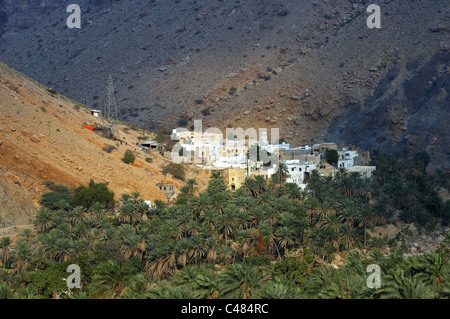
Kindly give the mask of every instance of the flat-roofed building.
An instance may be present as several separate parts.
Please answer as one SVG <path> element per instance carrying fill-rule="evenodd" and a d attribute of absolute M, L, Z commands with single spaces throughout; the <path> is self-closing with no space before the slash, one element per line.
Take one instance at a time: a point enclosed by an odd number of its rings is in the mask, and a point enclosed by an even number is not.
<path fill-rule="evenodd" d="M 321 143 L 319 147 L 319 150 L 320 154 L 324 154 L 329 150 L 337 150 L 338 148 L 336 143 Z"/>
<path fill-rule="evenodd" d="M 228 168 L 224 170 L 224 178 L 225 182 L 230 189 L 233 190 L 239 189 L 244 181 L 246 177 L 246 174 L 245 169 L 239 168 Z"/>
<path fill-rule="evenodd" d="M 175 187 L 173 184 L 169 184 L 159 183 L 155 185 L 160 189 L 160 190 L 164 192 L 167 198 L 167 199 L 171 199 L 175 194 Z"/>
<path fill-rule="evenodd" d="M 373 171 L 377 170 L 375 166 L 353 166 L 347 169 L 347 171 L 348 173 L 357 172 L 361 175 L 362 178 L 371 178 L 372 176 Z"/>
<path fill-rule="evenodd" d="M 306 187 L 306 183 L 309 178 L 312 171 L 316 169 L 316 163 L 302 163 L 298 160 L 287 160 L 282 162 L 286 165 L 288 172 L 288 176 L 286 179 L 286 183 L 293 183 L 297 184 L 300 188 L 304 189 Z"/>

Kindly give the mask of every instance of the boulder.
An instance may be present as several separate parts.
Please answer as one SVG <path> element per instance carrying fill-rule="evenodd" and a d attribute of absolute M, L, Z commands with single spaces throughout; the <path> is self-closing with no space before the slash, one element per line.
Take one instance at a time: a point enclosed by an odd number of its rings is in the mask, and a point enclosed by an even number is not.
<path fill-rule="evenodd" d="M 29 136 L 31 137 L 29 137 L 31 141 L 35 143 L 39 143 L 40 141 L 40 139 L 37 135 L 33 134 L 31 135 Z"/>

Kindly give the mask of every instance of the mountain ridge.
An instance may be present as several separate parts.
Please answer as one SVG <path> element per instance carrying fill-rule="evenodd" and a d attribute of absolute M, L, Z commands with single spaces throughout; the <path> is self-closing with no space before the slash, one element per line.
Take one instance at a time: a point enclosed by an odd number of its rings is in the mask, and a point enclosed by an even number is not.
<path fill-rule="evenodd" d="M 449 129 L 444 120 L 449 118 L 448 57 L 426 70 L 436 55 L 448 56 L 449 48 L 448 34 L 449 6 L 445 1 L 412 2 L 384 1 L 381 5 L 382 29 L 369 29 L 366 24 L 368 2 L 336 0 L 292 3 L 288 1 L 216 1 L 207 2 L 180 0 L 175 2 L 79 1 L 82 12 L 82 29 L 73 31 L 65 26 L 67 1 L 56 7 L 48 3 L 34 13 L 36 17 L 28 22 L 30 26 L 19 29 L 14 24 L 14 16 L 27 16 L 28 9 L 16 11 L 3 27 L 0 49 L 1 56 L 15 68 L 72 98 L 95 108 L 101 108 L 104 96 L 104 84 L 110 73 L 114 76 L 121 119 L 149 128 L 170 130 L 184 117 L 190 126 L 194 119 L 202 119 L 205 127 L 279 127 L 282 138 L 297 145 L 330 140 L 360 145 L 367 150 L 400 151 L 407 157 L 415 151 L 428 151 L 431 157 L 430 169 L 440 168 L 449 171 L 450 158 L 445 149 L 448 143 Z M 366 108 L 375 109 L 384 114 L 384 119 L 368 119 L 363 123 L 342 120 L 347 113 L 354 119 L 360 118 L 354 111 L 358 105 L 362 111 Z M 420 105 L 414 105 L 414 95 L 406 96 L 402 93 L 411 83 L 411 91 L 424 92 L 432 91 Z M 437 107 L 433 106 L 439 94 L 442 101 Z M 355 137 L 353 131 L 362 132 L 361 137 Z M 374 129 L 366 132 L 369 123 Z M 201 114 L 207 108 L 210 115 Z"/>

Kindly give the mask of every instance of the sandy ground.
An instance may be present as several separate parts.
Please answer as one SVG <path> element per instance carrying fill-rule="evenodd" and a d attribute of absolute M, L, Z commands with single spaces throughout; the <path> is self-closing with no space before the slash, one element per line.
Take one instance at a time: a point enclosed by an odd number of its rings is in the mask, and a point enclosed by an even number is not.
<path fill-rule="evenodd" d="M 91 115 L 89 110 L 73 101 L 58 94 L 52 95 L 45 87 L 0 63 L 0 180 L 17 185 L 26 190 L 29 198 L 14 198 L 10 201 L 31 201 L 37 206 L 41 195 L 49 190 L 41 183 L 47 180 L 73 187 L 88 183 L 91 178 L 96 182 L 107 182 L 117 198 L 123 193 L 140 192 L 143 200 L 166 200 L 165 194 L 157 188 L 156 184 L 160 182 L 174 184 L 177 192 L 184 183 L 170 175 L 162 175 L 162 167 L 170 161 L 157 153 L 148 155 L 137 147 L 138 137 L 145 133 L 131 130 L 124 126 L 120 125 L 120 139 L 122 143 L 101 137 L 96 132 L 88 130 L 83 127 L 84 122 L 99 122 L 99 119 Z M 196 177 L 201 190 L 206 188 L 207 176 L 197 174 L 197 168 L 188 167 L 187 178 Z M 133 164 L 125 164 L 121 159 L 128 148 L 137 156 Z M 101 149 L 109 144 L 118 149 L 108 153 Z M 145 157 L 152 157 L 153 163 L 146 162 Z"/>

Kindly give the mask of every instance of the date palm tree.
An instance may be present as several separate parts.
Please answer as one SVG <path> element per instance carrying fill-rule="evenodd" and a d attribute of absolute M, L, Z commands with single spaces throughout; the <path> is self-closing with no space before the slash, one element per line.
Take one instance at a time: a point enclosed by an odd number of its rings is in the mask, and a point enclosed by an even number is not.
<path fill-rule="evenodd" d="M 119 220 L 121 223 L 125 223 L 134 224 L 138 219 L 138 213 L 133 203 L 129 202 L 128 202 L 124 204 L 119 208 Z"/>
<path fill-rule="evenodd" d="M 206 256 L 206 261 L 213 262 L 211 263 L 216 263 L 219 257 L 219 255 L 218 246 L 219 246 L 217 237 L 211 236 L 213 237 L 208 237 L 206 240 L 206 244 L 208 252 Z"/>
<path fill-rule="evenodd" d="M 295 231 L 291 228 L 286 226 L 282 226 L 282 227 L 276 229 L 275 234 L 275 239 L 281 249 L 284 249 L 284 256 L 287 256 L 290 247 L 294 245 L 296 240 L 296 235 Z"/>
<path fill-rule="evenodd" d="M 84 207 L 82 206 L 77 206 L 72 210 L 72 214 L 69 220 L 74 225 L 82 222 L 83 220 L 84 215 L 86 211 Z"/>
<path fill-rule="evenodd" d="M 355 238 L 356 234 L 355 229 L 351 226 L 347 224 L 343 224 L 341 227 L 340 235 L 341 233 L 341 239 L 345 240 L 345 241 L 347 245 L 347 249 L 351 249 L 353 246 L 355 242 Z"/>
<path fill-rule="evenodd" d="M 66 238 L 58 238 L 57 242 L 56 240 L 55 258 L 60 261 L 66 262 L 69 258 L 69 256 L 72 251 L 72 244 L 73 244 L 71 240 Z"/>
<path fill-rule="evenodd" d="M 11 299 L 13 299 L 14 294 L 13 293 L 6 284 L 0 283 L 0 300 Z"/>
<path fill-rule="evenodd" d="M 144 252 L 141 248 L 142 240 L 141 236 L 140 236 L 136 234 L 131 234 L 124 237 L 121 247 L 123 253 L 126 258 L 129 259 L 134 256 L 135 256 L 142 260 L 145 250 L 144 248 Z"/>
<path fill-rule="evenodd" d="M 34 221 L 35 228 L 38 233 L 43 233 L 48 231 L 52 222 L 52 213 L 48 208 L 44 207 L 37 212 Z"/>
<path fill-rule="evenodd" d="M 267 191 L 259 195 L 257 199 L 256 198 L 256 203 L 259 205 L 269 206 L 273 201 L 273 197 L 271 193 Z"/>
<path fill-rule="evenodd" d="M 285 181 L 288 175 L 288 169 L 286 164 L 284 163 L 279 163 L 278 165 L 278 169 L 276 173 L 276 175 L 279 181 L 280 187 L 282 186 L 282 185 Z"/>
<path fill-rule="evenodd" d="M 188 206 L 194 218 L 196 218 L 207 210 L 210 204 L 210 200 L 208 194 L 206 193 L 202 193 L 196 197 L 192 197 L 190 202 Z"/>
<path fill-rule="evenodd" d="M 242 189 L 245 190 L 246 194 L 254 198 L 257 196 L 258 192 L 258 188 L 254 179 L 247 177 L 244 181 L 242 185 Z"/>
<path fill-rule="evenodd" d="M 421 279 L 425 282 L 430 283 L 435 293 L 435 297 L 439 298 L 439 295 L 442 290 L 450 287 L 450 263 L 449 256 L 440 251 L 434 251 L 426 254 L 420 257 L 418 267 L 413 266 L 416 270 L 420 270 L 416 276 Z"/>
<path fill-rule="evenodd" d="M 374 294 L 373 294 L 375 298 L 402 299 L 429 299 L 433 297 L 432 289 L 427 286 L 416 276 L 407 276 L 402 268 L 399 267 L 389 273 L 388 276 L 385 276 L 385 282 L 382 281 L 382 288 L 375 290 Z"/>
<path fill-rule="evenodd" d="M 40 242 L 39 251 L 46 260 L 50 261 L 55 260 L 55 253 L 57 249 L 57 243 L 58 241 L 62 236 L 61 232 L 57 229 L 53 229 L 47 233 L 44 233 L 38 236 Z"/>
<path fill-rule="evenodd" d="M 319 298 L 334 299 L 359 299 L 366 298 L 370 297 L 371 292 L 367 286 L 365 275 L 364 277 L 356 272 L 354 272 L 352 268 L 347 266 L 341 269 L 337 272 L 337 276 L 332 278 L 326 287 L 318 295 Z"/>
<path fill-rule="evenodd" d="M 130 283 L 130 277 L 131 273 L 129 268 L 126 266 L 121 266 L 112 260 L 108 260 L 108 261 L 100 263 L 94 270 L 94 274 L 92 278 L 92 282 L 89 288 L 90 292 L 90 296 L 96 299 L 111 298 L 115 299 L 119 298 Z"/>
<path fill-rule="evenodd" d="M 177 261 L 177 265 L 185 267 L 188 262 L 188 256 L 189 252 L 192 248 L 192 243 L 190 238 L 184 238 L 179 241 L 178 241 L 176 245 L 176 249 L 178 256 Z"/>
<path fill-rule="evenodd" d="M 32 252 L 28 244 L 22 241 L 19 241 L 14 247 L 13 245 L 14 251 L 15 263 L 14 267 L 16 272 L 20 273 L 25 271 L 30 264 L 32 260 L 33 256 Z"/>
<path fill-rule="evenodd" d="M 278 246 L 274 228 L 267 220 L 262 222 L 261 223 L 258 227 L 261 233 L 264 237 L 264 241 L 267 243 L 269 251 L 273 252 L 274 254 L 276 250 L 279 259 L 281 256 Z"/>
<path fill-rule="evenodd" d="M 260 175 L 256 175 L 254 178 L 255 182 L 255 188 L 258 195 L 262 194 L 263 193 L 267 190 L 267 183 L 264 177 Z"/>
<path fill-rule="evenodd" d="M 105 214 L 105 209 L 104 205 L 99 202 L 95 202 L 91 207 L 89 210 L 90 214 L 91 217 L 95 220 L 100 220 Z"/>
<path fill-rule="evenodd" d="M 304 206 L 307 210 L 306 213 L 306 217 L 309 224 L 312 224 L 316 217 L 317 212 L 320 206 L 320 204 L 319 200 L 315 197 L 309 197 L 305 200 L 304 205 Z"/>
<path fill-rule="evenodd" d="M 295 280 L 291 280 L 277 277 L 272 280 L 266 283 L 266 285 L 258 293 L 258 297 L 264 299 L 298 299 L 302 297 L 301 289 L 295 282 Z"/>
<path fill-rule="evenodd" d="M 212 210 L 207 210 L 200 215 L 200 220 L 203 226 L 208 225 L 209 225 L 214 228 L 217 222 L 216 219 L 216 213 Z"/>
<path fill-rule="evenodd" d="M 219 239 L 225 239 L 225 243 L 229 240 L 232 233 L 234 229 L 233 226 L 233 220 L 235 215 L 230 211 L 227 212 L 221 215 L 217 216 L 217 229 L 219 233 Z"/>
<path fill-rule="evenodd" d="M 368 226 L 369 228 L 374 225 L 374 214 L 368 206 L 364 205 L 363 210 L 360 216 L 359 221 L 359 226 L 363 226 L 364 228 L 364 236 L 363 247 L 366 248 L 367 234 L 367 230 Z"/>
<path fill-rule="evenodd" d="M 338 218 L 339 216 L 340 221 L 349 226 L 353 227 L 359 222 L 361 218 L 361 214 L 360 209 L 354 204 L 347 204 L 345 208 L 338 213 Z"/>
<path fill-rule="evenodd" d="M 210 180 L 208 186 L 207 191 L 210 195 L 212 194 L 224 192 L 227 190 L 227 187 L 223 179 L 224 178 L 216 178 L 218 179 L 214 179 Z"/>
<path fill-rule="evenodd" d="M 209 196 L 208 204 L 207 208 L 213 210 L 218 214 L 222 214 L 224 210 L 227 205 L 228 201 L 229 198 L 227 193 L 217 193 Z"/>
<path fill-rule="evenodd" d="M 253 297 L 255 291 L 260 288 L 263 282 L 261 274 L 258 269 L 242 264 L 235 263 L 227 267 L 219 276 L 218 282 L 219 286 L 219 297 L 237 299 L 249 299 Z"/>
<path fill-rule="evenodd" d="M 320 200 L 322 199 L 322 195 L 321 193 L 323 185 L 323 183 L 322 185 L 323 179 L 320 175 L 320 174 L 317 170 L 313 170 L 310 177 L 307 182 L 307 188 L 313 192 L 313 196 L 319 199 Z"/>
<path fill-rule="evenodd" d="M 198 192 L 198 184 L 196 179 L 194 178 L 190 178 L 192 179 L 188 179 L 186 183 L 187 189 L 187 195 L 191 196 L 195 195 L 196 192 Z"/>
<path fill-rule="evenodd" d="M 179 271 L 174 274 L 172 278 L 172 281 L 175 286 L 189 286 L 198 275 L 204 272 L 204 268 L 202 267 L 195 266 L 191 265 L 186 265 Z"/>
<path fill-rule="evenodd" d="M 32 230 L 28 228 L 25 229 L 19 233 L 19 239 L 17 240 L 23 241 L 28 244 L 30 244 L 32 240 L 33 237 Z"/>
<path fill-rule="evenodd" d="M 219 295 L 218 288 L 218 278 L 215 273 L 211 271 L 206 270 L 200 272 L 192 281 L 189 285 L 194 291 L 194 297 L 197 299 L 217 299 Z"/>
<path fill-rule="evenodd" d="M 293 183 L 286 183 L 285 186 L 285 192 L 288 197 L 293 200 L 301 200 L 302 198 L 302 193 L 297 184 Z"/>
<path fill-rule="evenodd" d="M 9 237 L 3 237 L 0 242 L 0 255 L 2 263 L 2 264 L 5 268 L 8 266 L 8 262 L 10 257 L 10 247 L 12 242 L 11 241 Z"/>
<path fill-rule="evenodd" d="M 194 264 L 199 265 L 201 264 L 202 260 L 206 255 L 206 247 L 202 237 L 197 235 L 197 236 L 192 237 L 192 244 L 188 253 L 189 258 L 191 258 L 194 263 Z"/>
<path fill-rule="evenodd" d="M 193 295 L 191 290 L 185 287 L 181 287 L 175 286 L 177 287 L 170 286 L 168 282 L 163 282 L 157 286 L 152 287 L 145 293 L 146 299 L 192 299 Z"/>

